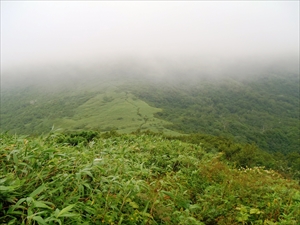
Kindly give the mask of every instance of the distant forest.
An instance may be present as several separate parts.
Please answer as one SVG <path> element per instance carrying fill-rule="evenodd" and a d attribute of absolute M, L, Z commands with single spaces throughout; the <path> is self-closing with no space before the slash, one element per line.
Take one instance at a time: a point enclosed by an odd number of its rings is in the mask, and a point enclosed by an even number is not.
<path fill-rule="evenodd" d="M 232 138 L 236 141 L 241 142 L 255 143 L 260 147 L 270 152 L 286 152 L 299 151 L 300 142 L 299 113 L 299 79 L 298 75 L 284 76 L 269 75 L 261 78 L 240 80 L 229 78 L 221 82 L 209 80 L 198 81 L 193 84 L 181 82 L 180 84 L 168 85 L 147 85 L 135 89 L 134 94 L 139 98 L 156 107 L 164 109 L 154 115 L 160 118 L 166 120 L 172 123 L 168 128 L 185 133 L 204 133 Z"/>

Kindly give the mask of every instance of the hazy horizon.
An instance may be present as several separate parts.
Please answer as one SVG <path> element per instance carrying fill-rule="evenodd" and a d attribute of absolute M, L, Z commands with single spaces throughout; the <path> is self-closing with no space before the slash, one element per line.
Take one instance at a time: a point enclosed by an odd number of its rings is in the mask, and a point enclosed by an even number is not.
<path fill-rule="evenodd" d="M 25 76 L 22 71 L 36 71 L 42 68 L 65 68 L 72 67 L 97 69 L 100 65 L 116 65 L 120 63 L 139 63 L 155 68 L 156 76 L 160 76 L 159 71 L 174 66 L 183 69 L 193 68 L 198 71 L 203 71 L 209 75 L 217 75 L 234 68 L 249 68 L 276 67 L 299 73 L 299 1 L 287 1 L 265 2 L 252 1 L 242 2 L 209 2 L 205 1 L 193 2 L 184 2 L 178 1 L 172 2 L 145 2 L 69 1 L 55 2 L 31 1 L 1 1 L 1 77 L 10 76 Z M 50 73 L 41 73 L 37 76 L 48 76 Z M 68 76 L 67 73 L 59 76 Z"/>

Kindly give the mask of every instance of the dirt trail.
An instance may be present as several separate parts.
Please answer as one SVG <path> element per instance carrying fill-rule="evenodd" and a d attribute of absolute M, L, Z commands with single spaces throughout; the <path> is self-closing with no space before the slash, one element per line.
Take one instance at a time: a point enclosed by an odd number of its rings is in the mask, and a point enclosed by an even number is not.
<path fill-rule="evenodd" d="M 133 103 L 128 100 L 128 94 L 129 93 L 125 92 L 125 101 L 134 106 L 137 110 L 137 115 L 142 119 L 143 119 L 143 122 L 140 124 L 139 129 L 142 129 L 142 126 L 146 124 L 148 120 L 149 119 L 145 116 L 143 117 L 143 116 L 140 112 L 140 108 L 138 107 Z"/>

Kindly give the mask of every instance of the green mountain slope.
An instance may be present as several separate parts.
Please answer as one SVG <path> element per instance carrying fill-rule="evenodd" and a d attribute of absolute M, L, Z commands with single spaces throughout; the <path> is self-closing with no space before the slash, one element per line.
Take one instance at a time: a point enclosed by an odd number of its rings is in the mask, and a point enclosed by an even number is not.
<path fill-rule="evenodd" d="M 161 131 L 165 133 L 177 133 L 164 128 L 164 125 L 170 124 L 154 117 L 154 114 L 162 110 L 152 107 L 140 100 L 134 97 L 132 94 L 123 92 L 110 91 L 103 94 L 99 94 L 90 99 L 86 102 L 78 107 L 73 117 L 69 119 L 57 119 L 56 122 L 60 127 L 72 130 L 76 129 L 89 129 L 105 131 L 115 129 L 119 132 L 131 132 L 138 129 L 142 130 L 146 129 L 150 129 L 154 131 Z"/>
<path fill-rule="evenodd" d="M 164 110 L 155 114 L 158 118 L 171 122 L 167 127 L 171 129 L 188 133 L 195 133 L 200 132 L 214 135 L 230 137 L 239 142 L 256 143 L 262 148 L 270 152 L 286 152 L 299 151 L 300 142 L 299 91 L 299 77 L 295 75 L 289 76 L 268 75 L 264 77 L 250 78 L 242 80 L 230 78 L 230 77 L 222 81 L 204 80 L 200 80 L 193 83 L 186 83 L 175 84 L 167 86 L 163 85 L 148 85 L 141 88 L 136 87 L 134 94 L 139 98 L 147 102 L 154 107 L 162 108 Z"/>
<path fill-rule="evenodd" d="M 138 99 L 130 93 L 111 87 L 103 91 L 83 91 L 73 92 L 73 90 L 65 91 L 60 91 L 51 94 L 36 90 L 25 90 L 21 91 L 17 94 L 7 93 L 3 94 L 1 100 L 1 130 L 4 131 L 8 130 L 12 133 L 37 134 L 50 131 L 52 126 L 59 128 L 63 131 L 86 129 L 90 129 L 102 131 L 113 130 L 117 130 L 120 132 L 132 132 L 138 129 L 143 130 L 147 129 L 158 132 L 163 132 L 167 134 L 180 134 L 176 132 L 165 128 L 169 123 L 163 120 L 155 118 L 153 114 L 162 110 L 150 106 L 145 102 Z"/>
<path fill-rule="evenodd" d="M 286 153 L 293 152 L 299 152 L 300 141 L 299 110 L 299 77 L 295 75 L 286 75 L 269 74 L 245 78 L 230 76 L 220 79 L 210 78 L 179 78 L 151 79 L 134 75 L 126 77 L 119 75 L 113 75 L 109 78 L 101 79 L 96 76 L 88 77 L 84 80 L 78 79 L 69 83 L 57 82 L 58 86 L 53 80 L 49 85 L 34 84 L 26 86 L 21 85 L 1 90 L 0 129 L 11 133 L 28 134 L 37 134 L 49 132 L 53 126 L 66 131 L 91 129 L 100 131 L 115 130 L 122 132 L 131 132 L 139 129 L 163 132 L 168 134 L 191 133 L 204 133 L 231 138 L 238 142 L 249 143 L 254 143 L 266 151 Z M 116 74 L 122 73 L 117 70 Z"/>

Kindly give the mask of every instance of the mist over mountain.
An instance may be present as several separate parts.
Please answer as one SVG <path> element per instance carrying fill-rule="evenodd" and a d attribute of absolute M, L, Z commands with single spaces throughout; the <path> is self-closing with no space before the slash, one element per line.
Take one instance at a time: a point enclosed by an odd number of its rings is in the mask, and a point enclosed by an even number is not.
<path fill-rule="evenodd" d="M 121 2 L 17 2 L 1 1 L 1 85 L 4 89 L 7 82 L 14 83 L 50 83 L 60 82 L 67 83 L 72 81 L 88 79 L 92 77 L 145 77 L 157 80 L 168 78 L 176 80 L 213 77 L 218 79 L 231 75 L 247 77 L 265 73 L 294 73 L 299 74 L 299 1 L 256 2 Z"/>
<path fill-rule="evenodd" d="M 276 74 L 280 76 L 295 75 L 299 74 L 299 65 L 297 57 L 281 58 L 271 60 L 265 59 L 242 59 L 231 62 L 220 60 L 206 59 L 205 57 L 179 58 L 175 59 L 159 58 L 130 58 L 116 59 L 109 61 L 100 61 L 84 65 L 70 64 L 46 64 L 42 66 L 30 67 L 21 67 L 8 71 L 2 71 L 1 87 L 4 89 L 15 86 L 24 87 L 29 85 L 40 86 L 45 86 L 48 88 L 55 88 L 55 86 L 68 87 L 81 84 L 93 84 L 110 80 L 135 80 L 151 82 L 168 83 L 178 83 L 183 82 L 192 84 L 197 81 L 208 79 L 218 82 L 228 78 L 237 79 L 254 79 L 260 77 Z"/>
<path fill-rule="evenodd" d="M 131 131 L 141 128 L 185 133 L 202 132 L 217 135 L 228 135 L 239 141 L 260 143 L 260 146 L 272 151 L 272 140 L 280 140 L 274 149 L 278 150 L 292 142 L 290 149 L 295 149 L 299 140 L 296 136 L 299 129 L 296 125 L 298 120 L 299 102 L 299 1 L 255 2 L 103 2 L 99 1 L 83 2 L 17 2 L 1 1 L 1 126 L 3 131 L 26 133 L 46 132 L 55 124 L 69 130 L 88 129 Z"/>

